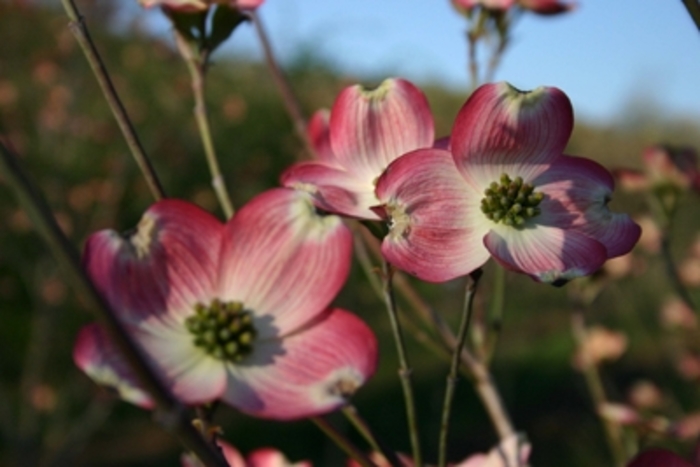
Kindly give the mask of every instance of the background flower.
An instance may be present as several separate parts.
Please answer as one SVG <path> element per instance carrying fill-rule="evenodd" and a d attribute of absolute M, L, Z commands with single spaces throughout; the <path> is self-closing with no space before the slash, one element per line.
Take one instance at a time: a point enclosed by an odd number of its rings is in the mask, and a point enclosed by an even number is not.
<path fill-rule="evenodd" d="M 367 90 L 358 85 L 345 88 L 337 98 L 329 116 L 328 139 L 330 143 L 330 152 L 326 147 L 319 147 L 319 161 L 297 163 L 284 172 L 281 179 L 283 185 L 312 193 L 318 207 L 326 211 L 356 218 L 378 220 L 378 216 L 370 208 L 377 203 L 374 191 L 376 180 L 391 162 L 406 152 L 423 147 L 430 147 L 434 142 L 433 120 L 427 100 L 421 91 L 408 81 L 400 79 L 387 79 L 375 89 Z M 323 121 L 312 120 L 314 132 L 323 131 Z M 323 137 L 318 142 L 323 145 Z"/>

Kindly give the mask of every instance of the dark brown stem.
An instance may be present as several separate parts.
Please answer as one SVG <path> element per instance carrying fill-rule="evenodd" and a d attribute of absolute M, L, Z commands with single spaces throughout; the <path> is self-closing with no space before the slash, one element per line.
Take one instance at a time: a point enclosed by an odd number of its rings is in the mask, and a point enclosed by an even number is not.
<path fill-rule="evenodd" d="M 682 0 L 682 1 L 695 24 L 699 31 L 700 29 L 700 2 L 697 0 Z"/>
<path fill-rule="evenodd" d="M 303 115 L 299 101 L 283 71 L 277 61 L 265 29 L 257 13 L 253 11 L 249 13 L 258 37 L 263 49 L 266 63 L 271 73 L 276 86 L 280 93 L 287 112 L 293 121 L 295 131 L 302 142 L 308 154 L 308 158 L 315 159 L 315 150 L 307 132 L 307 122 Z"/>
<path fill-rule="evenodd" d="M 128 333 L 114 311 L 97 289 L 81 266 L 78 252 L 57 224 L 51 210 L 41 193 L 27 178 L 18 163 L 17 156 L 10 152 L 4 144 L 0 142 L 0 172 L 15 194 L 18 201 L 32 221 L 37 231 L 43 238 L 48 247 L 80 295 L 86 298 L 92 309 L 104 324 L 112 340 L 129 364 L 141 387 L 149 393 L 156 405 L 155 417 L 165 429 L 176 434 L 186 447 L 197 455 L 206 466 L 223 467 L 228 465 L 219 451 L 205 440 L 200 435 L 190 422 L 187 409 L 178 401 L 155 375 L 149 365 L 146 357 Z"/>
<path fill-rule="evenodd" d="M 71 21 L 69 26 L 84 53 L 89 64 L 92 69 L 129 148 L 133 157 L 142 173 L 154 198 L 160 200 L 166 196 L 163 188 L 149 159 L 146 154 L 133 125 L 119 97 L 102 60 L 91 38 L 83 18 L 72 0 L 63 0 L 63 5 L 66 12 Z"/>

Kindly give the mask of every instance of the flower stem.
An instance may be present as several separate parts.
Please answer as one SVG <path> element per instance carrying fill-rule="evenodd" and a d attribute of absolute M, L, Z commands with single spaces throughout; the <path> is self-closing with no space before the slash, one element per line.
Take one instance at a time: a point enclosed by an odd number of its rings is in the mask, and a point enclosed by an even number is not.
<path fill-rule="evenodd" d="M 695 24 L 700 31 L 700 3 L 698 3 L 698 0 L 682 0 L 688 12 Z"/>
<path fill-rule="evenodd" d="M 160 200 L 166 196 L 163 188 L 149 159 L 146 154 L 133 125 L 119 97 L 102 60 L 91 38 L 83 17 L 72 0 L 62 0 L 63 6 L 70 20 L 69 27 L 74 35 L 91 67 L 130 150 L 138 166 L 141 171 L 154 198 Z"/>
<path fill-rule="evenodd" d="M 587 337 L 587 329 L 585 323 L 584 310 L 582 305 L 575 300 L 572 313 L 572 333 L 581 352 L 582 359 L 581 363 L 587 387 L 594 404 L 596 412 L 607 402 L 607 398 L 603 384 L 597 366 L 593 363 L 585 350 Z M 612 420 L 599 415 L 604 427 L 609 446 L 616 466 L 620 467 L 626 465 L 627 457 L 623 442 L 621 426 Z"/>
<path fill-rule="evenodd" d="M 411 369 L 409 364 L 403 335 L 398 318 L 398 313 L 392 279 L 394 273 L 393 268 L 387 261 L 383 261 L 382 273 L 384 301 L 387 309 L 399 360 L 399 375 L 404 395 L 409 432 L 412 448 L 414 463 L 417 467 L 422 465 L 422 458 L 413 391 L 411 380 Z"/>
<path fill-rule="evenodd" d="M 689 292 L 681 280 L 671 250 L 671 235 L 673 219 L 678 204 L 677 194 L 673 194 L 670 198 L 664 201 L 658 194 L 651 193 L 648 199 L 648 203 L 661 232 L 660 247 L 661 245 L 661 254 L 666 270 L 667 276 L 674 291 L 683 302 L 692 310 L 697 312 L 696 304 L 693 301 Z"/>
<path fill-rule="evenodd" d="M 257 35 L 263 49 L 266 63 L 271 73 L 276 86 L 281 96 L 287 112 L 293 121 L 294 128 L 298 136 L 304 145 L 308 157 L 312 159 L 315 158 L 315 150 L 307 132 L 307 123 L 302 111 L 300 103 L 286 77 L 283 71 L 279 65 L 274 53 L 267 33 L 257 12 L 252 11 L 248 13 L 253 23 Z"/>
<path fill-rule="evenodd" d="M 488 364 L 492 358 L 502 329 L 503 321 L 503 314 L 505 290 L 505 269 L 501 267 L 496 267 L 494 274 L 494 278 L 492 282 L 493 287 L 489 309 L 489 318 L 487 336 L 484 345 L 483 359 Z"/>
<path fill-rule="evenodd" d="M 58 225 L 48 205 L 40 192 L 28 179 L 17 162 L 17 157 L 0 141 L 0 173 L 15 193 L 16 197 L 51 251 L 81 296 L 87 298 L 92 308 L 103 322 L 112 340 L 128 363 L 139 383 L 153 399 L 156 405 L 155 417 L 164 428 L 175 433 L 186 447 L 197 455 L 206 466 L 227 466 L 226 462 L 216 448 L 201 437 L 199 433 L 191 424 L 186 409 L 169 391 L 151 369 L 144 354 L 128 333 L 114 311 L 97 289 L 82 267 L 78 253 Z"/>
<path fill-rule="evenodd" d="M 690 309 L 697 312 L 697 308 L 688 291 L 681 280 L 674 260 L 671 251 L 670 229 L 664 228 L 661 231 L 661 253 L 666 269 L 666 273 L 671 284 L 675 292 Z"/>
<path fill-rule="evenodd" d="M 224 214 L 227 219 L 231 218 L 234 212 L 234 208 L 232 203 L 223 178 L 214 146 L 209 121 L 204 88 L 208 56 L 208 52 L 205 50 L 198 54 L 193 51 L 192 46 L 175 27 L 174 32 L 178 49 L 186 64 L 191 77 L 191 81 L 195 102 L 193 113 L 197 124 L 199 133 L 201 138 L 206 159 L 212 179 L 211 183 Z"/>
<path fill-rule="evenodd" d="M 375 437 L 366 421 L 362 418 L 356 408 L 352 405 L 347 405 L 341 410 L 345 416 L 368 443 L 373 450 L 382 454 L 392 467 L 402 467 L 402 464 L 397 455 L 396 452 L 380 439 Z"/>
<path fill-rule="evenodd" d="M 327 421 L 324 418 L 316 416 L 309 419 L 344 452 L 356 461 L 363 467 L 376 467 L 374 463 L 359 449 L 348 439 Z"/>
<path fill-rule="evenodd" d="M 475 357 L 466 347 L 461 353 L 462 364 L 468 371 L 473 380 L 474 387 L 492 422 L 495 429 L 501 440 L 513 435 L 515 431 L 509 415 L 506 409 L 494 380 L 487 366 Z M 396 289 L 420 317 L 435 329 L 444 344 L 451 349 L 456 345 L 457 340 L 452 331 L 440 314 L 436 313 L 434 309 L 420 296 L 402 274 L 394 274 L 394 284 Z M 359 229 L 363 239 L 375 256 L 380 257 L 378 240 L 366 229 Z"/>
<path fill-rule="evenodd" d="M 453 351 L 453 355 L 447 380 L 446 388 L 443 406 L 439 439 L 438 462 L 439 467 L 446 467 L 447 443 L 449 428 L 449 422 L 461 358 L 461 353 L 466 341 L 469 324 L 472 313 L 474 298 L 479 280 L 482 274 L 481 269 L 477 269 L 468 276 L 461 319 L 457 337 L 457 343 Z"/>

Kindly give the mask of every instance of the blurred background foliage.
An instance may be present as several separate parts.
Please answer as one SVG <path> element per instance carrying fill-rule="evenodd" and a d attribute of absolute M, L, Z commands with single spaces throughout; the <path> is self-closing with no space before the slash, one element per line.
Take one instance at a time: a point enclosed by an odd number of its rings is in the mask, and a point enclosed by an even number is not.
<path fill-rule="evenodd" d="M 181 449 L 174 438 L 161 430 L 148 413 L 117 400 L 107 391 L 96 386 L 72 364 L 71 350 L 77 329 L 94 318 L 64 280 L 28 219 L 6 187 L 0 186 L 0 464 L 11 466 L 47 465 L 134 466 L 177 465 Z M 67 25 L 68 20 L 56 2 L 33 2 L 0 0 L 0 137 L 21 156 L 21 162 L 44 193 L 64 231 L 79 249 L 89 233 L 106 228 L 128 230 L 152 201 L 89 68 Z M 506 280 L 505 320 L 492 368 L 517 428 L 527 433 L 534 446 L 531 462 L 537 466 L 609 466 L 609 451 L 581 374 L 572 366 L 575 346 L 570 330 L 570 286 L 555 289 L 509 273 Z M 221 216 L 212 192 L 194 119 L 189 74 L 171 44 L 156 40 L 138 23 L 111 28 L 119 2 L 79 2 L 99 49 L 169 196 L 188 199 Z M 684 371 L 679 359 L 679 343 L 689 339 L 700 353 L 696 331 L 672 332 L 660 325 L 660 310 L 670 292 L 659 257 L 651 250 L 635 251 L 633 272 L 606 285 L 587 313 L 588 321 L 625 333 L 628 345 L 622 357 L 600 368 L 611 400 L 627 402 L 632 387 L 640 380 L 652 381 L 664 394 L 666 415 L 678 416 L 700 410 L 699 371 Z M 278 175 L 303 152 L 265 65 L 215 53 L 207 87 L 214 138 L 227 182 L 237 207 L 277 182 Z M 662 142 L 700 147 L 700 126 L 694 121 L 659 119 L 641 95 L 614 125 L 578 121 L 567 152 L 596 159 L 607 166 L 640 166 L 640 156 L 646 145 Z M 380 335 L 382 356 L 378 375 L 356 396 L 355 404 L 381 437 L 403 452 L 409 452 L 394 347 L 381 301 L 374 294 L 357 267 L 337 303 L 359 313 Z M 318 465 L 344 465 L 341 453 L 309 422 L 279 423 L 252 419 L 224 406 L 216 415 L 227 440 L 244 452 L 263 446 L 279 447 L 291 460 L 310 459 Z M 419 418 L 429 459 L 434 459 L 447 364 L 413 339 L 409 342 L 418 394 Z M 331 105 L 336 94 L 348 84 L 373 82 L 366 77 L 341 76 L 307 50 L 285 69 L 306 113 Z M 453 415 L 450 459 L 458 460 L 472 452 L 489 450 L 497 438 L 468 381 L 459 384 Z M 466 89 L 446 89 L 437 83 L 419 83 L 429 97 L 440 136 L 448 134 L 454 117 L 466 96 Z M 673 234 L 673 255 L 683 259 L 700 225 L 698 199 L 688 196 L 682 202 Z M 440 285 L 415 284 L 431 304 L 454 323 L 461 304 L 462 280 Z M 639 215 L 645 211 L 644 197 L 617 192 L 613 207 Z M 480 313 L 488 305 L 493 264 L 488 264 L 478 302 Z M 690 445 L 642 436 L 642 443 L 665 444 L 685 453 Z M 341 416 L 332 415 L 333 422 L 352 431 Z"/>

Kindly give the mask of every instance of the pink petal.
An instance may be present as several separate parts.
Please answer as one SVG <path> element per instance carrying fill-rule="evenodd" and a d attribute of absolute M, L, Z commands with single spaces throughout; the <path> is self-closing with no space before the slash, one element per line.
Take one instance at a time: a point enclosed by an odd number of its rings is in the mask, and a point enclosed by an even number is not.
<path fill-rule="evenodd" d="M 497 261 L 508 269 L 528 274 L 537 281 L 561 285 L 574 278 L 590 274 L 600 268 L 607 258 L 605 246 L 598 242 L 579 232 L 538 225 L 521 229 L 505 226 L 497 225 L 486 236 L 484 242 L 486 247 Z"/>
<path fill-rule="evenodd" d="M 377 361 L 377 341 L 371 330 L 354 314 L 338 309 L 328 311 L 308 327 L 280 341 L 271 340 L 258 343 L 249 359 L 229 368 L 229 379 L 227 392 L 223 396 L 224 401 L 245 412 L 259 417 L 286 420 L 307 417 L 331 411 L 344 404 L 349 396 L 375 372 Z"/>
<path fill-rule="evenodd" d="M 217 443 L 230 467 L 249 467 L 244 459 L 238 450 L 226 442 L 219 439 Z M 182 467 L 205 467 L 194 454 L 183 454 L 181 457 L 181 463 Z"/>
<path fill-rule="evenodd" d="M 619 183 L 622 189 L 634 192 L 642 192 L 650 188 L 650 182 L 646 174 L 638 170 L 623 168 L 613 169 L 612 173 L 614 177 Z"/>
<path fill-rule="evenodd" d="M 612 213 L 607 206 L 612 194 L 614 182 L 610 173 L 598 163 L 587 159 L 562 155 L 550 167 L 532 182 L 546 196 L 541 205 L 542 214 L 536 222 L 565 229 L 576 229 L 603 244 L 606 248 L 608 257 L 620 256 L 629 252 L 640 238 L 641 230 L 626 214 Z"/>
<path fill-rule="evenodd" d="M 554 15 L 573 10 L 577 5 L 574 3 L 565 3 L 558 0 L 518 0 L 518 2 L 522 8 L 532 11 L 541 15 Z"/>
<path fill-rule="evenodd" d="M 694 467 L 692 464 L 674 453 L 665 449 L 656 448 L 654 449 L 650 449 L 641 453 L 630 462 L 627 467 Z"/>
<path fill-rule="evenodd" d="M 264 3 L 264 0 L 234 0 L 231 5 L 243 10 L 249 10 L 256 9 Z"/>
<path fill-rule="evenodd" d="M 114 389 L 122 399 L 143 408 L 150 409 L 154 407 L 154 403 L 147 392 L 142 389 L 127 362 L 121 355 L 109 338 L 107 332 L 97 324 L 91 324 L 82 328 L 77 336 L 73 351 L 73 358 L 76 365 L 92 379 L 99 384 L 107 386 Z"/>
<path fill-rule="evenodd" d="M 329 109 L 322 109 L 315 112 L 309 121 L 307 128 L 307 133 L 319 160 L 330 163 L 335 163 L 336 159 L 331 147 L 330 140 L 330 133 L 329 129 L 330 113 Z"/>
<path fill-rule="evenodd" d="M 206 0 L 139 0 L 139 3 L 146 8 L 149 8 L 159 6 L 187 13 L 202 11 L 209 8 L 209 2 Z"/>
<path fill-rule="evenodd" d="M 525 442 L 517 435 L 511 435 L 502 440 L 500 444 L 495 447 L 487 454 L 478 454 L 471 456 L 454 467 L 518 467 L 527 465 L 531 447 L 529 443 Z"/>
<path fill-rule="evenodd" d="M 519 91 L 506 82 L 494 84 L 486 84 L 476 90 L 461 109 L 455 121 L 451 141 L 452 150 L 458 167 L 467 181 L 480 191 L 505 173 L 513 177 L 519 175 L 527 182 L 543 171 L 563 152 L 573 128 L 573 112 L 569 99 L 562 91 L 551 87 L 541 87 L 529 92 Z"/>
<path fill-rule="evenodd" d="M 302 461 L 294 464 L 290 463 L 282 453 L 272 448 L 261 448 L 249 454 L 248 459 L 248 467 L 311 467 L 311 463 L 307 461 Z"/>
<path fill-rule="evenodd" d="M 175 396 L 186 404 L 195 405 L 211 402 L 219 397 L 225 389 L 226 381 L 226 373 L 224 363 L 208 355 L 194 345 L 194 337 L 185 327 L 183 323 L 165 323 L 155 320 L 149 323 L 143 322 L 133 332 L 134 337 L 153 361 L 153 366 Z"/>
<path fill-rule="evenodd" d="M 331 112 L 330 125 L 330 135 L 333 152 L 340 164 L 359 179 L 371 183 L 379 176 L 389 163 L 401 155 L 415 149 L 432 146 L 434 139 L 433 120 L 427 100 L 421 91 L 409 82 L 401 79 L 387 79 L 376 89 L 369 91 L 359 86 L 354 86 L 344 89 L 336 100 Z"/>
<path fill-rule="evenodd" d="M 223 225 L 214 217 L 192 204 L 177 200 L 163 200 L 150 207 L 142 217 L 136 230 L 123 236 L 112 230 L 104 230 L 90 236 L 86 244 L 83 259 L 85 269 L 100 291 L 123 320 L 135 323 L 155 317 L 166 320 L 182 319 L 193 311 L 193 306 L 199 302 L 208 303 L 212 299 Z"/>
<path fill-rule="evenodd" d="M 286 187 L 309 192 L 313 195 L 315 204 L 318 208 L 328 212 L 355 218 L 377 220 L 377 215 L 369 209 L 378 202 L 374 194 L 374 185 L 370 182 L 359 180 L 353 174 L 324 162 L 302 162 L 291 166 L 281 175 L 281 183 Z"/>
<path fill-rule="evenodd" d="M 222 299 L 239 301 L 254 312 L 260 338 L 284 335 L 297 329 L 321 313 L 335 297 L 347 278 L 351 262 L 352 235 L 341 219 L 335 216 L 317 214 L 308 193 L 287 189 L 274 189 L 263 193 L 241 208 L 227 225 L 222 252 L 220 294 Z"/>
<path fill-rule="evenodd" d="M 426 281 L 442 282 L 467 274 L 480 266 L 488 260 L 489 254 L 481 243 L 490 226 L 480 211 L 480 194 L 473 191 L 466 183 L 456 168 L 450 153 L 439 149 L 423 149 L 406 154 L 392 163 L 378 180 L 376 193 L 389 217 L 390 231 L 382 243 L 382 253 L 388 261 L 401 269 Z"/>

